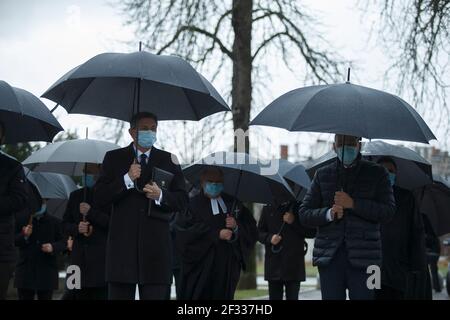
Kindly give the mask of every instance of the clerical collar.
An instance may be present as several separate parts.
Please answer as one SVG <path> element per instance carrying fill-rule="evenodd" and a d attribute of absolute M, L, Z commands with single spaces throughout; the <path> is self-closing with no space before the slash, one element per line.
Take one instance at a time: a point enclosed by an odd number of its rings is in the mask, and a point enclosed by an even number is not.
<path fill-rule="evenodd" d="M 215 215 L 220 214 L 219 205 L 223 213 L 225 213 L 227 212 L 227 208 L 222 198 L 222 197 L 219 196 L 218 198 L 211 198 L 210 201 L 213 215 Z"/>

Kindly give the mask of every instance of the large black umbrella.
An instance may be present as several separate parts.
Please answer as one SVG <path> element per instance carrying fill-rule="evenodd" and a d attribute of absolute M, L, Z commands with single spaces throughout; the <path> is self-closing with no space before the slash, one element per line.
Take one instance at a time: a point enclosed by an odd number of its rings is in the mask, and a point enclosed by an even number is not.
<path fill-rule="evenodd" d="M 211 84 L 188 63 L 179 57 L 171 56 L 156 55 L 143 51 L 131 53 L 104 53 L 96 56 L 65 74 L 42 95 L 64 107 L 67 112 L 100 116 L 122 120 L 129 121 L 135 113 L 145 111 L 155 113 L 160 120 L 199 120 L 209 115 L 223 111 L 230 111 L 229 107 Z"/>
<path fill-rule="evenodd" d="M 279 168 L 277 160 L 270 162 L 263 162 L 244 153 L 222 152 L 216 152 L 202 159 L 183 169 L 185 177 L 194 185 L 198 185 L 202 170 L 208 167 L 216 167 L 221 169 L 224 174 L 224 192 L 244 202 L 267 203 L 274 203 L 275 199 L 279 203 L 295 199 L 291 189 L 278 170 Z"/>
<path fill-rule="evenodd" d="M 397 166 L 396 185 L 403 188 L 411 190 L 432 183 L 432 179 L 431 164 L 416 152 L 408 148 L 402 146 L 394 145 L 381 141 L 371 141 L 367 142 L 364 142 L 361 149 L 361 153 L 364 158 L 369 160 L 376 161 L 381 157 L 388 156 L 394 160 Z M 310 176 L 313 177 L 315 172 L 320 168 L 336 160 L 336 154 L 334 151 L 330 151 L 309 164 L 307 167 L 307 171 Z"/>
<path fill-rule="evenodd" d="M 427 215 L 435 232 L 438 237 L 450 233 L 450 188 L 442 183 L 438 182 L 427 185 L 419 189 L 415 192 L 419 204 L 420 212 Z"/>
<path fill-rule="evenodd" d="M 431 140 L 436 138 L 419 114 L 406 102 L 397 96 L 381 91 L 366 87 L 355 85 L 348 81 L 343 84 L 322 85 L 305 87 L 293 90 L 277 98 L 264 109 L 251 121 L 250 125 L 259 125 L 283 128 L 292 131 L 324 132 L 362 137 L 370 139 L 389 139 L 427 143 Z"/>
<path fill-rule="evenodd" d="M 5 143 L 10 144 L 14 144 L 19 142 L 38 141 L 46 141 L 51 142 L 56 134 L 64 130 L 55 117 L 51 113 L 41 100 L 26 90 L 10 86 L 7 82 L 0 80 L 0 122 L 5 126 L 6 136 Z"/>

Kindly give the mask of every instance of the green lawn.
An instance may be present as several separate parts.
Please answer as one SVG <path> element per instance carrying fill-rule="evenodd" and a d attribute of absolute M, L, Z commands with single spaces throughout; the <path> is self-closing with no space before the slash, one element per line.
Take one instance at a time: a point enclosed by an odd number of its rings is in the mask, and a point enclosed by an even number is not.
<path fill-rule="evenodd" d="M 312 266 L 312 264 L 310 263 L 306 263 L 305 266 L 306 270 L 305 270 L 307 278 L 308 277 L 316 277 L 318 271 L 317 267 Z M 264 263 L 258 263 L 256 273 L 257 271 L 257 275 L 262 276 L 264 275 Z"/>
<path fill-rule="evenodd" d="M 245 300 L 251 298 L 257 297 L 266 296 L 268 295 L 268 291 L 265 289 L 253 289 L 249 290 L 237 290 L 235 293 L 234 299 L 237 300 Z"/>

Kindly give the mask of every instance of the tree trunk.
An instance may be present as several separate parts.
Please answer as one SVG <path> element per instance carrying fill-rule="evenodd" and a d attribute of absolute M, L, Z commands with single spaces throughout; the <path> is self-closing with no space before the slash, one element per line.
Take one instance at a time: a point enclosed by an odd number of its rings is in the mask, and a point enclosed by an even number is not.
<path fill-rule="evenodd" d="M 246 133 L 249 126 L 250 110 L 252 97 L 252 81 L 251 77 L 252 69 L 251 43 L 252 23 L 252 0 L 233 0 L 232 20 L 232 24 L 234 32 L 233 55 L 232 97 L 233 125 L 235 131 L 241 129 Z M 238 150 L 242 152 L 249 152 L 249 145 L 248 136 L 246 136 L 245 146 L 245 150 Z M 235 151 L 237 150 L 237 146 L 235 142 Z"/>
<path fill-rule="evenodd" d="M 235 132 L 242 129 L 241 133 L 246 133 L 249 127 L 250 111 L 252 99 L 252 81 L 251 77 L 252 69 L 251 43 L 252 29 L 252 10 L 253 0 L 233 0 L 232 20 L 232 24 L 234 32 L 233 55 L 232 97 L 233 125 Z M 238 287 L 240 289 L 256 289 L 256 261 L 255 250 L 253 250 L 247 266 L 247 270 L 241 276 Z M 234 150 L 241 152 L 249 152 L 249 143 L 248 134 L 245 134 L 245 143 L 234 143 Z M 245 147 L 245 150 L 238 150 L 238 145 Z"/>

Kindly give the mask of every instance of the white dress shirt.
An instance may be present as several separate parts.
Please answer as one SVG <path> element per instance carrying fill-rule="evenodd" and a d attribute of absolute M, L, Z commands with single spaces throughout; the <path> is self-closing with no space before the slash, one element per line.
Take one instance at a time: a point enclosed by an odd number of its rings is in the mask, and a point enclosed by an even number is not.
<path fill-rule="evenodd" d="M 135 186 L 133 179 L 132 181 L 128 174 L 127 172 L 124 176 L 124 182 L 127 189 L 128 190 L 136 187 Z M 158 200 L 154 200 L 156 205 L 160 205 L 162 200 L 163 194 L 162 189 Z M 144 153 L 147 157 L 146 160 L 148 164 L 151 149 L 150 149 Z M 137 150 L 137 158 L 140 162 L 140 158 L 143 153 L 139 150 Z M 133 145 L 134 150 L 136 150 L 135 146 Z"/>

